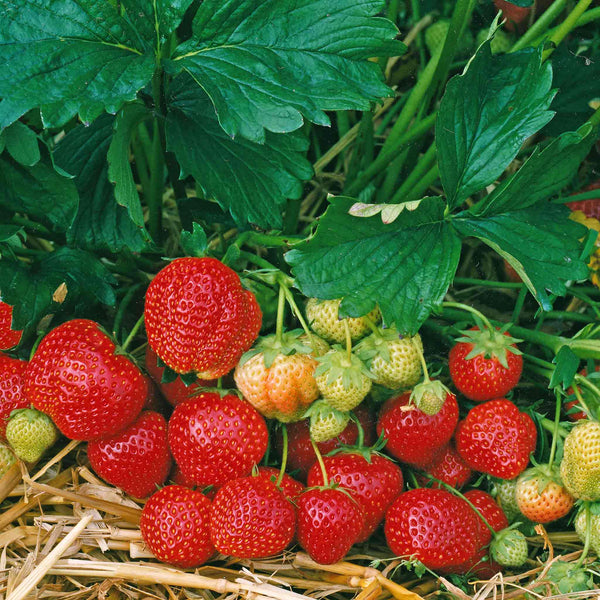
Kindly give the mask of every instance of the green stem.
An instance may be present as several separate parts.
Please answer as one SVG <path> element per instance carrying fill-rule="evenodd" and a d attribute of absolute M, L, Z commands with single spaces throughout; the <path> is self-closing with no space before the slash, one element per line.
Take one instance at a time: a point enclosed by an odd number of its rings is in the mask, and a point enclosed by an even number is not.
<path fill-rule="evenodd" d="M 145 195 L 150 194 L 150 169 L 148 163 L 148 159 L 146 151 L 146 147 L 142 140 L 141 126 L 135 136 L 134 135 L 131 143 L 138 177 Z"/>
<path fill-rule="evenodd" d="M 442 304 L 443 308 L 457 308 L 464 311 L 468 312 L 473 315 L 479 318 L 486 328 L 490 330 L 490 331 L 494 331 L 495 329 L 487 318 L 478 310 L 471 306 L 460 303 L 454 302 L 443 302 Z"/>
<path fill-rule="evenodd" d="M 585 517 L 586 521 L 585 534 L 584 546 L 581 554 L 577 562 L 574 566 L 574 570 L 580 568 L 588 554 L 591 543 L 591 518 L 590 501 L 584 501 L 583 506 L 583 510 L 585 510 Z"/>
<path fill-rule="evenodd" d="M 279 247 L 287 247 L 295 240 L 301 241 L 299 236 L 283 235 L 285 236 L 265 234 L 252 231 L 246 231 L 237 236 L 237 237 L 233 244 L 239 248 L 245 244 L 266 247 L 270 247 L 274 248 Z"/>
<path fill-rule="evenodd" d="M 119 339 L 119 334 L 121 326 L 126 310 L 130 304 L 136 292 L 140 289 L 142 284 L 137 283 L 129 288 L 129 289 L 123 298 L 119 307 L 116 314 L 113 326 L 113 335 L 115 339 Z"/>
<path fill-rule="evenodd" d="M 299 308 L 296 303 L 292 293 L 287 286 L 283 285 L 279 287 L 284 289 L 284 293 L 287 300 L 293 312 L 300 323 L 304 331 L 310 339 L 313 334 L 309 328 Z"/>
<path fill-rule="evenodd" d="M 351 363 L 352 355 L 352 339 L 349 325 L 347 319 L 343 320 L 344 327 L 346 351 L 346 354 L 348 362 Z"/>
<path fill-rule="evenodd" d="M 311 437 L 310 439 L 313 450 L 315 454 L 321 470 L 324 484 L 324 486 L 328 486 L 329 482 L 326 470 L 322 456 L 316 443 Z"/>
<path fill-rule="evenodd" d="M 287 428 L 285 423 L 281 423 L 282 439 L 282 451 L 281 464 L 279 474 L 275 485 L 279 488 L 281 485 L 283 477 L 284 476 L 287 463 L 288 451 L 288 435 Z"/>
<path fill-rule="evenodd" d="M 434 141 L 429 148 L 418 161 L 414 169 L 408 176 L 400 187 L 395 193 L 390 201 L 393 204 L 398 203 L 414 195 L 414 190 L 427 175 L 436 159 L 436 146 Z"/>
<path fill-rule="evenodd" d="M 278 302 L 276 322 L 276 343 L 280 345 L 282 341 L 283 327 L 285 312 L 285 292 L 287 288 L 283 285 L 279 285 L 279 289 Z"/>
<path fill-rule="evenodd" d="M 150 188 L 147 200 L 149 211 L 149 220 L 148 224 L 149 232 L 156 244 L 160 246 L 162 239 L 162 199 L 164 188 L 164 156 L 160 138 L 160 132 L 157 119 L 153 123 L 152 152 L 150 161 L 151 165 Z"/>
<path fill-rule="evenodd" d="M 132 341 L 144 323 L 144 315 L 142 314 L 121 346 L 121 352 L 125 352 Z"/>
<path fill-rule="evenodd" d="M 462 278 L 458 277 L 453 280 L 453 285 L 469 285 L 481 287 L 501 288 L 514 289 L 520 289 L 523 284 L 521 283 L 494 281 L 483 280 L 474 278 Z"/>
<path fill-rule="evenodd" d="M 579 17 L 583 15 L 593 0 L 579 0 L 576 6 L 569 14 L 563 22 L 550 36 L 549 41 L 553 46 L 543 52 L 543 60 L 547 59 L 561 42 L 576 26 Z"/>
<path fill-rule="evenodd" d="M 560 425 L 557 426 L 557 424 L 555 421 L 545 418 L 540 418 L 539 422 L 543 429 L 544 429 L 550 433 L 554 434 L 555 433 L 564 439 L 566 438 L 569 432 L 567 429 Z"/>
<path fill-rule="evenodd" d="M 555 405 L 554 428 L 552 434 L 552 439 L 549 459 L 548 460 L 548 467 L 551 468 L 553 464 L 555 456 L 557 446 L 558 436 L 558 429 L 560 426 L 561 406 L 562 406 L 561 398 L 559 393 L 555 393 Z"/>
<path fill-rule="evenodd" d="M 546 33 L 551 23 L 556 20 L 567 4 L 567 0 L 555 0 L 552 4 L 517 41 L 512 48 L 510 52 L 515 52 L 532 44 L 532 42 L 542 35 Z"/>
<path fill-rule="evenodd" d="M 403 200 L 407 202 L 422 198 L 425 193 L 428 189 L 439 177 L 439 167 L 436 162 L 423 176 L 406 195 Z"/>
<path fill-rule="evenodd" d="M 526 285 L 522 284 L 519 294 L 515 303 L 514 309 L 512 315 L 511 321 L 516 324 L 519 320 L 528 291 Z"/>
<path fill-rule="evenodd" d="M 572 387 L 576 397 L 578 405 L 580 406 L 589 418 L 591 415 L 589 408 L 582 395 L 578 385 L 574 383 Z"/>
<path fill-rule="evenodd" d="M 240 258 L 242 258 L 258 266 L 263 269 L 270 270 L 277 270 L 277 268 L 266 260 L 252 253 L 240 250 L 238 256 Z"/>
<path fill-rule="evenodd" d="M 587 121 L 592 124 L 592 126 L 596 127 L 596 126 L 600 125 L 600 106 Z"/>

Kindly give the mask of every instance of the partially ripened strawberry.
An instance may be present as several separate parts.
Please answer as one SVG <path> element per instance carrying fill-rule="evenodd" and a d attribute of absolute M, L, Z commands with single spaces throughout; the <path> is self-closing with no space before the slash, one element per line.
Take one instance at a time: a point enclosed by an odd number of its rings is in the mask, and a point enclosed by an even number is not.
<path fill-rule="evenodd" d="M 357 355 L 366 363 L 373 377 L 374 382 L 390 389 L 402 389 L 411 388 L 420 379 L 422 372 L 420 354 L 423 350 L 421 339 L 417 333 L 414 337 L 402 337 L 395 328 L 391 327 L 373 333 L 358 344 L 356 348 Z"/>
<path fill-rule="evenodd" d="M 258 464 L 266 452 L 268 441 L 268 432 L 264 418 L 246 401 L 233 394 L 228 394 L 222 397 L 217 392 L 205 392 L 177 406 L 169 420 L 168 429 L 168 440 L 172 455 L 186 479 L 200 486 L 214 485 L 219 486 L 230 480 L 250 474 L 254 465 Z"/>
<path fill-rule="evenodd" d="M 447 394 L 445 402 L 439 412 L 434 415 L 427 415 L 415 406 L 410 404 L 410 392 L 406 392 L 388 400 L 381 409 L 377 425 L 377 431 L 379 435 L 383 434 L 387 440 L 386 451 L 400 461 L 417 466 L 424 467 L 435 461 L 451 438 L 453 434 L 458 421 L 458 406 L 455 396 L 451 394 Z"/>
<path fill-rule="evenodd" d="M 472 400 L 483 401 L 503 397 L 516 386 L 522 374 L 523 358 L 516 345 L 516 340 L 505 333 L 489 328 L 482 328 L 475 327 L 463 333 L 451 350 L 448 359 L 450 375 L 455 386 L 463 395 Z"/>
<path fill-rule="evenodd" d="M 563 485 L 557 468 L 550 468 L 546 465 L 538 465 L 525 471 L 518 477 L 515 492 L 516 501 L 520 512 L 527 518 L 536 523 L 548 523 L 561 518 L 569 513 L 574 503 L 574 498 Z"/>
<path fill-rule="evenodd" d="M 536 427 L 529 415 L 519 411 L 515 404 L 505 399 L 496 399 L 474 406 L 459 426 L 456 433 L 456 448 L 463 459 L 472 469 L 503 479 L 513 479 L 527 468 L 530 454 L 535 450 L 537 437 Z"/>
<path fill-rule="evenodd" d="M 70 439 L 89 440 L 115 433 L 133 422 L 141 410 L 147 396 L 147 382 L 138 367 L 125 356 L 117 354 L 114 342 L 99 327 L 93 320 L 76 319 L 64 323 L 52 330 L 42 339 L 33 356 L 25 373 L 24 392 L 27 399 L 38 409 L 49 414 L 61 432 Z"/>
<path fill-rule="evenodd" d="M 242 558 L 261 558 L 275 555 L 283 551 L 290 543 L 294 537 L 296 525 L 296 511 L 291 501 L 269 480 L 263 477 L 248 476 L 229 481 L 218 490 L 211 507 L 211 538 L 216 549 L 222 554 Z"/>
<path fill-rule="evenodd" d="M 387 543 L 394 555 L 408 559 L 415 558 L 431 569 L 445 569 L 462 564 L 473 556 L 479 549 L 479 525 L 478 518 L 467 502 L 444 489 L 418 488 L 400 494 L 386 513 L 384 530 Z"/>
<path fill-rule="evenodd" d="M 58 431 L 49 416 L 33 408 L 22 408 L 12 412 L 6 426 L 6 438 L 17 457 L 26 462 L 35 462 L 40 459 L 42 455 L 54 445 L 58 438 Z"/>
<path fill-rule="evenodd" d="M 568 434 L 564 442 L 563 457 L 560 467 L 560 475 L 567 490 L 577 499 L 595 501 L 600 500 L 600 424 L 596 421 L 584 420 L 579 422 Z"/>
<path fill-rule="evenodd" d="M 88 442 L 88 457 L 92 467 L 98 475 L 108 482 L 122 489 L 127 493 L 137 498 L 144 498 L 155 492 L 158 487 L 164 483 L 170 471 L 172 462 L 167 441 L 167 423 L 162 415 L 151 411 L 143 411 L 133 423 L 118 433 Z"/>
<path fill-rule="evenodd" d="M 152 495 L 145 504 L 141 514 L 140 527 L 143 539 L 156 558 L 164 562 L 183 568 L 191 568 L 199 566 L 208 560 L 215 552 L 210 536 L 210 501 L 203 493 L 178 485 L 171 485 L 163 488 Z"/>
<path fill-rule="evenodd" d="M 283 422 L 289 422 L 301 419 L 309 405 L 320 396 L 314 374 L 318 363 L 311 354 L 312 349 L 301 342 L 297 332 L 287 332 L 282 334 L 280 339 L 275 335 L 263 337 L 252 351 L 253 355 L 241 361 L 235 369 L 234 378 L 237 386 L 244 397 L 265 417 L 278 419 Z"/>
<path fill-rule="evenodd" d="M 158 273 L 149 286 L 146 294 L 144 316 L 149 345 L 172 370 L 182 374 L 196 372 L 200 379 L 213 379 L 223 376 L 233 369 L 244 352 L 248 350 L 258 335 L 262 320 L 262 313 L 254 295 L 242 287 L 239 277 L 234 271 L 216 259 L 191 257 L 176 259 Z"/>
<path fill-rule="evenodd" d="M 21 340 L 23 331 L 19 330 L 13 329 L 12 325 L 13 311 L 13 307 L 1 301 L 0 302 L 0 350 L 8 350 L 18 345 Z"/>
<path fill-rule="evenodd" d="M 330 342 L 334 342 L 341 343 L 345 341 L 345 328 L 347 323 L 352 341 L 356 341 L 365 336 L 370 330 L 369 319 L 372 324 L 378 324 L 381 320 L 381 314 L 378 308 L 375 308 L 364 317 L 340 319 L 339 314 L 340 299 L 330 300 L 319 300 L 315 298 L 310 298 L 307 303 L 306 308 L 306 314 L 310 327 L 321 337 Z"/>
<path fill-rule="evenodd" d="M 201 392 L 203 388 L 208 388 L 216 386 L 216 380 L 203 380 L 199 379 L 187 385 L 179 376 L 171 381 L 167 382 L 162 381 L 165 368 L 158 365 L 158 358 L 156 354 L 148 344 L 146 349 L 145 360 L 146 371 L 158 386 L 162 394 L 165 398 L 172 406 L 176 406 L 180 403 Z"/>
<path fill-rule="evenodd" d="M 377 453 L 359 449 L 354 450 L 350 448 L 334 455 L 322 457 L 328 480 L 349 491 L 362 507 L 365 517 L 364 526 L 357 538 L 357 542 L 365 541 L 382 521 L 386 510 L 401 492 L 403 485 L 403 476 L 399 467 L 389 459 Z M 308 487 L 320 486 L 324 484 L 322 471 L 319 464 L 315 463 L 309 472 L 307 483 Z"/>
<path fill-rule="evenodd" d="M 358 502 L 346 492 L 333 487 L 321 488 L 309 488 L 297 498 L 297 538 L 300 545 L 310 556 L 313 560 L 321 564 L 332 564 L 343 559 L 352 546 L 357 540 L 364 526 L 364 513 Z"/>
<path fill-rule="evenodd" d="M 5 436 L 6 424 L 12 411 L 21 408 L 27 408 L 30 404 L 29 400 L 25 397 L 23 389 L 24 383 L 24 376 L 28 363 L 26 361 L 13 358 L 1 352 L 0 354 L 0 440 L 6 440 Z"/>

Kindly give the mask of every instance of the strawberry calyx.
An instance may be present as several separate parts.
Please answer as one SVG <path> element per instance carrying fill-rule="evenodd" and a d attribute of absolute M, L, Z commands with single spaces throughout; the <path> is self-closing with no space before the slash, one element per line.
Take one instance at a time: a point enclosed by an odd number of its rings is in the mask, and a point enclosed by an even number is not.
<path fill-rule="evenodd" d="M 498 329 L 491 327 L 476 327 L 472 329 L 461 331 L 462 337 L 457 338 L 457 342 L 467 343 L 473 346 L 470 352 L 466 355 L 465 359 L 469 360 L 477 356 L 482 355 L 487 359 L 496 358 L 504 368 L 508 369 L 507 356 L 507 352 L 519 355 L 523 353 L 514 345 L 522 341 L 506 334 L 507 326 Z"/>
<path fill-rule="evenodd" d="M 519 481 L 525 482 L 533 480 L 537 482 L 537 492 L 541 495 L 550 484 L 554 483 L 564 488 L 564 484 L 560 475 L 560 470 L 558 466 L 554 465 L 540 465 L 536 463 L 534 458 L 531 456 L 531 461 L 534 465 L 534 467 L 528 469 L 519 475 Z"/>
<path fill-rule="evenodd" d="M 427 379 L 414 387 L 411 393 L 409 404 L 413 405 L 424 413 L 432 416 L 437 414 L 442 408 L 447 396 L 450 392 L 448 388 L 439 380 L 431 380 Z"/>
<path fill-rule="evenodd" d="M 312 354 L 314 351 L 312 347 L 306 344 L 306 341 L 301 339 L 305 332 L 301 328 L 289 331 L 283 332 L 279 335 L 273 334 L 260 338 L 254 347 L 242 355 L 239 364 L 242 365 L 258 354 L 262 354 L 264 362 L 266 368 L 270 368 L 277 356 L 282 355 L 288 356 L 295 354 Z"/>
<path fill-rule="evenodd" d="M 357 423 L 359 434 L 358 438 L 355 444 L 342 444 L 325 455 L 329 457 L 340 454 L 355 454 L 359 455 L 365 459 L 370 465 L 374 456 L 382 456 L 394 463 L 397 462 L 390 456 L 384 455 L 382 451 L 388 441 L 383 432 L 372 446 L 363 446 L 364 434 L 358 420 L 352 414 L 351 419 Z"/>
<path fill-rule="evenodd" d="M 350 419 L 350 413 L 341 411 L 331 406 L 326 399 L 319 399 L 312 403 L 303 415 L 303 418 L 310 418 L 310 423 L 309 427 L 311 438 L 318 443 L 327 441 L 338 436 L 346 427 Z"/>
<path fill-rule="evenodd" d="M 388 346 L 388 342 L 393 342 L 403 337 L 394 326 L 384 329 L 374 326 L 373 331 L 369 336 L 360 341 L 356 348 L 356 353 L 359 358 L 368 365 L 377 355 L 387 362 L 390 362 L 390 354 Z"/>
<path fill-rule="evenodd" d="M 324 355 L 316 358 L 319 363 L 315 371 L 315 377 L 326 374 L 326 382 L 328 385 L 332 384 L 337 380 L 341 380 L 344 389 L 349 389 L 352 387 L 360 387 L 365 376 L 371 379 L 374 378 L 363 361 L 353 353 L 349 353 L 340 346 L 335 344 L 332 349 Z"/>

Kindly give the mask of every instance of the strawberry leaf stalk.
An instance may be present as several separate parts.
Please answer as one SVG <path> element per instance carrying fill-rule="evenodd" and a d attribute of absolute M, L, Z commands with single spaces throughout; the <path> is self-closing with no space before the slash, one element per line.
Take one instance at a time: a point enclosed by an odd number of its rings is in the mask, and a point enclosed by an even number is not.
<path fill-rule="evenodd" d="M 462 332 L 462 337 L 459 337 L 450 352 L 448 361 L 451 378 L 457 389 L 466 397 L 475 401 L 484 401 L 503 397 L 516 386 L 521 377 L 523 366 L 522 354 L 515 344 L 520 341 L 506 334 L 509 324 L 497 330 L 484 315 L 471 307 L 459 303 L 445 302 L 444 306 L 461 308 L 473 314 L 477 326 Z"/>

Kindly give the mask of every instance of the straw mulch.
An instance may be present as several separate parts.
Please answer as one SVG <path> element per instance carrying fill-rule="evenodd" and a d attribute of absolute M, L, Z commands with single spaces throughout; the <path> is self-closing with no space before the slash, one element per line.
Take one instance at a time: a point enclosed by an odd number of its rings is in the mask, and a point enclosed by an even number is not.
<path fill-rule="evenodd" d="M 257 561 L 217 557 L 199 569 L 185 571 L 157 562 L 145 547 L 138 526 L 142 505 L 99 480 L 86 465 L 85 444 L 70 442 L 52 458 L 29 469 L 22 463 L 15 464 L 0 481 L 0 600 L 22 600 L 26 598 L 58 598 L 67 600 L 182 599 L 222 600 L 240 597 L 256 600 L 298 600 L 303 597 L 363 600 L 414 600 L 438 598 L 458 598 L 462 600 L 501 598 L 561 598 L 544 592 L 543 579 L 557 552 L 574 561 L 581 553 L 581 545 L 574 533 L 547 534 L 541 527 L 538 536 L 529 539 L 546 557 L 545 562 L 531 560 L 526 572 L 499 574 L 492 580 L 475 582 L 465 591 L 446 579 L 427 574 L 419 578 L 390 556 L 384 545 L 378 550 L 369 545 L 362 554 L 353 554 L 343 562 L 327 566 L 316 564 L 303 552 L 290 551 L 283 556 Z M 573 598 L 600 598 L 600 590 L 569 595 Z"/>

